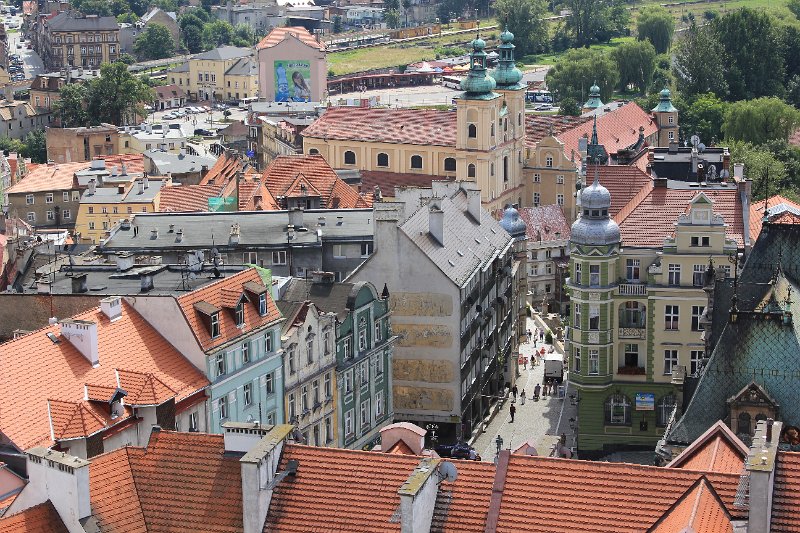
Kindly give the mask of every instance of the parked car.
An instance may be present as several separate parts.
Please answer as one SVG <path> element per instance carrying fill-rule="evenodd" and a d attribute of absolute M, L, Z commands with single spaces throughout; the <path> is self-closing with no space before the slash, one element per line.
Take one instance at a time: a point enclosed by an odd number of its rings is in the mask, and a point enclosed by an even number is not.
<path fill-rule="evenodd" d="M 440 444 L 435 447 L 435 451 L 442 457 L 449 457 L 459 459 L 470 459 L 470 453 L 475 449 L 463 442 L 456 442 L 458 443 L 446 444 Z"/>
<path fill-rule="evenodd" d="M 177 118 L 174 114 L 170 112 L 162 116 L 162 119 L 167 120 L 172 120 L 176 118 Z"/>
<path fill-rule="evenodd" d="M 212 131 L 204 128 L 198 128 L 194 130 L 194 135 L 203 136 L 213 136 L 214 134 Z"/>

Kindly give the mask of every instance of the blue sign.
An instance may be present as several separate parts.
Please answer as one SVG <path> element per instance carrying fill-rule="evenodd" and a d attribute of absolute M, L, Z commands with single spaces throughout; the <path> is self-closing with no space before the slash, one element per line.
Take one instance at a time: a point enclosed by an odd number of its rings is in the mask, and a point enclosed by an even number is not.
<path fill-rule="evenodd" d="M 653 411 L 655 404 L 655 397 L 654 393 L 637 393 L 635 397 L 635 409 L 638 411 Z"/>
<path fill-rule="evenodd" d="M 246 153 L 246 154 L 249 158 L 253 158 L 255 156 L 255 152 L 252 150 L 248 150 Z"/>

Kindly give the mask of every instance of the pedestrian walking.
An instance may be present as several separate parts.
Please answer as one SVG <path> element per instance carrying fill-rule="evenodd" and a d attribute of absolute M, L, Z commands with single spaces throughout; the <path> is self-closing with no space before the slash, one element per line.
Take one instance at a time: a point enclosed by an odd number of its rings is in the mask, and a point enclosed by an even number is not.
<path fill-rule="evenodd" d="M 542 330 L 539 331 L 539 336 L 540 342 L 544 342 L 544 331 Z"/>
<path fill-rule="evenodd" d="M 497 450 L 497 454 L 499 454 L 502 448 L 503 444 L 503 438 L 498 434 L 495 441 Z"/>
<path fill-rule="evenodd" d="M 524 388 L 521 391 L 520 395 L 521 401 L 521 405 L 524 405 L 526 400 L 526 394 Z"/>
<path fill-rule="evenodd" d="M 514 404 L 511 404 L 510 409 L 511 424 L 512 422 L 513 424 L 516 411 Z"/>
<path fill-rule="evenodd" d="M 534 400 L 538 402 L 539 398 L 541 391 L 541 385 L 537 383 L 534 389 Z"/>
<path fill-rule="evenodd" d="M 516 401 L 518 393 L 518 389 L 515 383 L 511 391 L 513 395 L 513 400 Z"/>

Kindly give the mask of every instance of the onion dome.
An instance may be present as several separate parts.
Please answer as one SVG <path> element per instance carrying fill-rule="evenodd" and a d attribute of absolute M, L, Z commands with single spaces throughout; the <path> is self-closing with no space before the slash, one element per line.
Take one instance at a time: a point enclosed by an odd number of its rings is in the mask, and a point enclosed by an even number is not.
<path fill-rule="evenodd" d="M 520 216 L 518 211 L 514 206 L 509 206 L 504 209 L 502 220 L 500 220 L 500 224 L 503 229 L 513 237 L 515 241 L 522 240 L 526 238 L 527 227 L 525 222 Z"/>
<path fill-rule="evenodd" d="M 577 221 L 572 224 L 570 242 L 585 245 L 608 245 L 620 243 L 620 231 L 618 226 L 609 216 L 609 210 L 611 203 L 611 196 L 608 190 L 600 184 L 598 174 L 596 174 L 592 185 L 583 189 L 580 194 L 580 203 L 581 215 Z"/>

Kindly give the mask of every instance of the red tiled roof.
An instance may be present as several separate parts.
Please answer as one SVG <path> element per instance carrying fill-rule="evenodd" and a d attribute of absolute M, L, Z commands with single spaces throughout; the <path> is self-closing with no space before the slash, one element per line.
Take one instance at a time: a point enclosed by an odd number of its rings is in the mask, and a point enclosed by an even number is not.
<path fill-rule="evenodd" d="M 728 513 L 723 503 L 712 486 L 705 477 L 702 477 L 676 502 L 648 532 L 655 533 L 697 532 L 706 533 L 733 533 L 733 527 Z"/>
<path fill-rule="evenodd" d="M 108 402 L 112 397 L 118 388 L 114 386 L 104 386 L 87 384 L 85 387 L 86 393 L 85 397 L 87 400 L 91 400 L 103 402 Z"/>
<path fill-rule="evenodd" d="M 122 448 L 92 459 L 90 466 L 90 495 L 93 513 L 103 531 L 126 533 L 157 531 L 181 532 L 210 531 L 221 533 L 240 533 L 242 529 L 242 500 L 239 456 L 224 456 L 224 443 L 222 435 L 174 432 L 161 430 L 153 433 L 146 448 Z"/>
<path fill-rule="evenodd" d="M 741 473 L 744 461 L 749 451 L 747 446 L 730 430 L 724 422 L 718 421 L 666 466 L 673 468 L 681 468 L 691 470 L 737 474 Z"/>
<path fill-rule="evenodd" d="M 607 153 L 613 154 L 636 143 L 639 138 L 639 126 L 644 127 L 644 137 L 646 138 L 658 131 L 657 125 L 650 114 L 641 108 L 633 101 L 612 111 L 597 117 L 597 124 L 598 142 L 604 146 Z M 556 136 L 565 144 L 564 153 L 568 155 L 573 151 L 577 154 L 579 139 L 585 135 L 591 138 L 593 127 L 593 120 L 588 120 L 576 127 L 567 130 Z"/>
<path fill-rule="evenodd" d="M 89 168 L 91 162 L 45 164 L 34 166 L 28 165 L 29 172 L 25 177 L 7 190 L 8 194 L 19 193 L 29 193 L 53 190 L 65 190 L 77 188 L 77 183 L 74 179 L 75 172 Z M 98 157 L 105 160 L 106 168 L 125 164 L 128 173 L 142 173 L 144 169 L 143 154 L 125 154 Z"/>
<path fill-rule="evenodd" d="M 546 206 L 518 208 L 519 216 L 526 224 L 526 232 L 528 240 L 534 242 L 546 242 L 556 240 L 568 240 L 570 237 L 570 224 L 568 223 L 561 207 L 557 205 L 546 205 Z M 559 233 L 558 237 L 555 233 Z"/>
<path fill-rule="evenodd" d="M 773 492 L 772 506 L 771 533 L 800 532 L 800 453 L 778 451 Z"/>
<path fill-rule="evenodd" d="M 305 138 L 328 139 L 368 142 L 383 142 L 397 144 L 428 145 L 455 147 L 457 132 L 457 117 L 455 111 L 340 107 L 331 107 L 322 116 L 304 130 L 301 135 Z"/>
<path fill-rule="evenodd" d="M 218 197 L 222 189 L 220 185 L 208 184 L 210 185 L 190 185 L 170 186 L 162 188 L 159 204 L 159 212 L 201 212 L 208 211 L 208 199 L 214 197 Z"/>
<path fill-rule="evenodd" d="M 244 305 L 245 321 L 246 327 L 238 328 L 235 322 L 234 311 L 230 309 L 222 309 L 219 314 L 220 335 L 216 338 L 211 338 L 209 330 L 205 326 L 203 315 L 195 309 L 194 304 L 202 301 L 218 308 L 226 307 L 224 301 L 227 293 L 241 294 L 244 290 L 244 285 L 249 282 L 264 286 L 259 274 L 255 268 L 251 268 L 195 290 L 177 299 L 179 305 L 190 327 L 204 351 L 219 346 L 277 320 L 281 318 L 280 312 L 272 299 L 270 291 L 266 291 L 267 305 L 267 313 L 264 317 L 258 314 L 258 299 Z"/>
<path fill-rule="evenodd" d="M 704 474 L 722 498 L 730 513 L 736 517 L 746 517 L 746 512 L 733 506 L 740 475 L 713 473 L 706 473 L 620 463 L 607 463 L 518 455 L 511 455 L 502 496 L 499 519 L 503 532 L 561 531 L 594 533 L 598 531 L 639 533 L 648 529 Z"/>
<path fill-rule="evenodd" d="M 86 437 L 98 432 L 110 425 L 110 418 L 88 402 L 66 402 L 55 400 L 48 400 L 48 408 L 53 435 L 55 440 L 60 440 Z"/>
<path fill-rule="evenodd" d="M 359 195 L 357 191 L 345 183 L 335 172 L 321 155 L 279 155 L 270 164 L 264 172 L 264 183 L 274 197 L 298 197 L 304 195 L 312 196 L 317 195 L 321 197 L 321 207 L 326 208 L 362 208 L 371 206 L 371 201 Z M 286 204 L 280 207 L 286 208 Z"/>
<path fill-rule="evenodd" d="M 329 531 L 334 523 L 337 530 L 363 533 L 400 531 L 399 519 L 395 518 L 400 502 L 398 490 L 421 461 L 421 456 L 388 454 L 341 449 L 321 448 L 291 444 L 284 448 L 281 469 L 292 459 L 300 461 L 297 475 L 288 483 L 281 483 L 275 489 L 264 529 L 264 533 L 283 532 Z M 493 479 L 494 466 L 490 463 L 455 460 L 460 474 L 454 484 L 444 483 L 439 491 L 449 491 L 449 505 L 438 504 L 434 512 L 432 531 L 483 531 Z"/>
<path fill-rule="evenodd" d="M 623 244 L 630 246 L 662 246 L 664 239 L 674 234 L 674 225 L 679 215 L 686 213 L 691 200 L 701 191 L 688 189 L 672 189 L 664 187 L 654 187 L 652 182 L 640 190 L 628 204 L 615 215 L 614 220 L 619 225 Z M 729 190 L 711 189 L 703 191 L 713 203 L 713 211 L 723 216 L 724 220 L 727 225 L 726 234 L 728 238 L 735 239 L 739 246 L 744 246 L 744 233 L 741 202 L 737 189 L 732 186 Z"/>
<path fill-rule="evenodd" d="M 68 530 L 61 519 L 51 502 L 49 501 L 32 507 L 13 515 L 3 517 L 0 521 L 0 533 L 68 533 Z"/>
<path fill-rule="evenodd" d="M 381 171 L 360 171 L 361 178 L 360 191 L 363 195 L 373 193 L 376 186 L 380 187 L 381 193 L 383 197 L 395 197 L 397 187 L 431 187 L 433 181 L 453 181 L 453 178 L 412 173 L 400 173 Z"/>
<path fill-rule="evenodd" d="M 755 242 L 760 234 L 762 226 L 765 208 L 772 208 L 779 204 L 785 204 L 800 211 L 800 205 L 780 195 L 775 195 L 766 200 L 752 201 L 750 207 L 750 222 L 749 233 L 751 242 Z"/>
<path fill-rule="evenodd" d="M 527 147 L 534 148 L 543 139 L 547 136 L 552 134 L 558 136 L 568 130 L 590 121 L 588 117 L 578 117 L 554 115 L 526 115 L 526 132 L 525 143 Z"/>
<path fill-rule="evenodd" d="M 130 405 L 137 406 L 158 405 L 176 396 L 176 391 L 167 385 L 155 375 L 151 373 L 146 373 L 123 370 L 118 370 L 119 387 L 126 391 L 125 403 Z"/>
<path fill-rule="evenodd" d="M 305 44 L 313 48 L 320 50 L 326 50 L 325 45 L 317 41 L 315 37 L 304 27 L 275 27 L 272 31 L 263 38 L 256 46 L 256 50 L 259 50 L 275 46 L 285 39 L 290 35 L 295 37 Z"/>
<path fill-rule="evenodd" d="M 239 210 L 244 211 L 264 211 L 279 210 L 280 208 L 277 202 L 272 194 L 261 180 L 255 176 L 250 175 L 245 179 L 240 181 L 238 197 L 239 203 Z"/>
<path fill-rule="evenodd" d="M 599 180 L 601 184 L 608 189 L 611 195 L 611 199 L 610 216 L 614 217 L 641 189 L 652 182 L 651 177 L 636 166 L 618 165 L 601 165 L 596 168 L 599 172 Z M 592 167 L 587 170 L 587 181 L 594 180 L 595 167 Z"/>
<path fill-rule="evenodd" d="M 225 186 L 231 179 L 235 177 L 237 172 L 244 171 L 244 163 L 237 157 L 225 151 L 218 159 L 201 181 L 199 185 L 212 185 Z"/>
<path fill-rule="evenodd" d="M 122 301 L 122 317 L 112 323 L 101 310 L 95 309 L 76 315 L 73 319 L 90 321 L 97 324 L 99 364 L 95 367 L 62 335 L 58 325 L 49 326 L 0 345 L 0 364 L 7 376 L 0 383 L 0 405 L 4 405 L 0 420 L 0 430 L 18 449 L 27 449 L 36 445 L 49 446 L 53 444 L 47 401 L 78 402 L 84 400 L 86 383 L 111 387 L 117 387 L 117 369 L 151 373 L 176 392 L 176 402 L 207 386 L 209 382 L 201 371 L 197 369 L 131 307 Z M 50 332 L 60 341 L 54 344 L 47 336 Z"/>
<path fill-rule="evenodd" d="M 155 87 L 153 89 L 158 99 L 164 99 L 181 98 L 185 96 L 185 94 L 182 88 L 175 84 L 171 84 L 167 85 Z"/>

